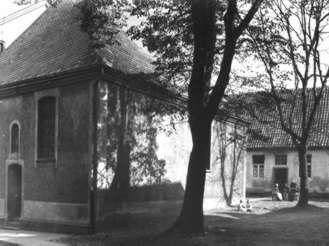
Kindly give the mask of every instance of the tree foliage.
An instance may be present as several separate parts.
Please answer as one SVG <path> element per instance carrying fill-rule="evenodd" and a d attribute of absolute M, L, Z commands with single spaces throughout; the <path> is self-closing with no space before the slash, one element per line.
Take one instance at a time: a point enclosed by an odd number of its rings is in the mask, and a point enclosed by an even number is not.
<path fill-rule="evenodd" d="M 32 3 L 36 3 L 40 1 L 41 0 L 14 0 L 13 2 L 18 5 L 27 5 Z M 48 4 L 49 4 L 54 7 L 58 5 L 57 4 L 61 1 L 59 0 L 47 0 Z"/>
<path fill-rule="evenodd" d="M 133 6 L 131 14 L 141 19 L 140 23 L 131 26 L 128 31 L 132 38 L 140 40 L 156 57 L 154 64 L 156 65 L 156 72 L 162 76 L 176 88 L 183 92 L 187 93 L 188 82 L 191 76 L 193 63 L 194 39 L 193 33 L 192 10 L 192 0 L 180 1 L 173 0 L 163 1 L 152 0 L 150 1 L 135 1 L 138 3 Z M 219 74 L 221 61 L 225 46 L 225 29 L 224 18 L 228 5 L 228 1 L 215 1 L 215 10 L 216 20 L 215 27 L 216 37 L 214 51 L 214 60 L 212 73 L 213 77 Z M 244 35 L 237 40 L 237 46 L 236 53 L 239 54 L 238 62 L 243 62 L 246 56 L 250 52 L 249 45 L 246 45 Z M 236 12 L 232 17 L 237 25 L 241 21 L 241 17 L 246 15 L 249 9 L 242 5 L 251 6 L 244 1 L 237 1 Z M 236 70 L 233 76 L 242 83 L 246 83 L 246 78 L 242 78 Z M 214 83 L 212 83 L 208 89 L 210 92 Z M 249 81 L 248 84 L 252 83 L 254 81 Z"/>
<path fill-rule="evenodd" d="M 81 11 L 81 15 L 80 17 L 82 30 L 86 32 L 89 36 L 93 47 L 98 48 L 102 48 L 106 44 L 113 44 L 116 35 L 126 23 L 127 18 L 125 9 L 129 8 L 128 1 L 124 0 L 82 0 L 78 5 Z"/>
<path fill-rule="evenodd" d="M 157 157 L 157 143 L 156 138 L 159 132 L 165 130 L 162 122 L 165 117 L 169 117 L 173 114 L 180 114 L 180 108 L 170 105 L 155 98 L 151 98 L 144 95 L 116 85 L 104 84 L 101 88 L 101 106 L 99 132 L 99 142 L 100 162 L 106 163 L 105 168 L 112 176 L 106 179 L 113 180 L 111 185 L 113 190 L 128 189 L 130 185 L 153 184 L 161 183 L 162 178 L 165 173 L 165 161 Z M 127 169 L 121 169 L 120 165 Z"/>

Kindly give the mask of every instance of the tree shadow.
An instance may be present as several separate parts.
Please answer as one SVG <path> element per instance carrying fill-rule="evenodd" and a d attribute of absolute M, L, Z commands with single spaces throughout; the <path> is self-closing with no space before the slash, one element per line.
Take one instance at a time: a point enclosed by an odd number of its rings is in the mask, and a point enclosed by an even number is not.
<path fill-rule="evenodd" d="M 206 216 L 208 235 L 214 237 L 221 242 L 228 242 L 232 245 L 240 246 L 245 245 L 273 245 L 295 246 L 299 245 L 322 246 L 329 246 L 329 237 L 324 236 L 328 227 L 327 223 L 329 216 L 329 208 L 325 207 L 321 207 L 314 205 L 309 205 L 305 208 L 295 207 L 286 207 L 269 211 L 266 213 L 242 213 L 238 211 L 225 211 Z M 314 228 L 323 228 L 320 231 L 316 232 Z M 313 229 L 317 234 L 311 235 Z M 314 236 L 319 234 L 319 240 Z"/>
<path fill-rule="evenodd" d="M 151 214 L 127 215 L 126 226 L 120 226 L 100 235 L 94 235 L 84 241 L 88 242 L 83 244 L 84 238 L 81 244 L 76 245 L 96 245 L 101 246 L 105 245 L 138 246 L 162 246 L 167 245 L 192 246 L 210 246 L 214 245 L 229 246 L 303 246 L 329 246 L 329 235 L 327 236 L 329 216 L 329 207 L 326 202 L 322 208 L 320 202 L 310 205 L 306 208 L 293 207 L 295 203 L 274 202 L 262 203 L 265 207 L 270 204 L 276 209 L 266 211 L 266 213 L 257 213 L 257 211 L 250 213 L 242 213 L 234 209 L 213 211 L 211 214 L 205 216 L 205 233 L 202 237 L 201 235 L 189 236 L 177 234 L 162 234 L 174 222 L 177 217 L 177 211 L 174 213 L 173 209 L 160 215 Z M 97 244 L 87 244 L 92 241 Z M 123 217 L 117 218 L 121 220 Z"/>

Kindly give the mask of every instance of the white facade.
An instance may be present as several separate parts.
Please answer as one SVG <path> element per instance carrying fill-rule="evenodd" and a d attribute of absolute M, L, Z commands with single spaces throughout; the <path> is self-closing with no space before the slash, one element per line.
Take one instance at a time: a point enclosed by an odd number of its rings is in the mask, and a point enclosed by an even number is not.
<path fill-rule="evenodd" d="M 299 161 L 297 152 L 293 151 L 273 151 L 266 150 L 262 151 L 248 151 L 247 156 L 247 192 L 254 193 L 270 192 L 274 183 L 278 183 L 278 169 L 282 170 L 282 173 L 287 173 L 286 184 L 289 186 L 291 182 L 299 182 Z M 329 151 L 323 150 L 315 150 L 311 151 L 308 151 L 308 171 L 309 191 L 315 193 L 329 193 Z M 276 163 L 276 156 L 286 156 L 286 164 L 281 164 Z M 262 170 L 261 163 L 257 163 L 257 158 L 252 158 L 255 156 L 263 156 L 264 156 L 263 172 Z"/>
<path fill-rule="evenodd" d="M 192 141 L 190 131 L 187 122 L 175 124 L 176 131 L 169 135 L 162 133 L 157 137 L 159 149 L 157 153 L 159 158 L 166 160 L 166 173 L 164 178 L 172 182 L 176 182 L 181 183 L 183 188 L 185 187 L 186 178 L 190 153 L 192 146 Z M 220 139 L 215 133 L 215 124 L 213 124 L 211 151 L 211 162 L 210 167 L 207 171 L 204 198 L 205 196 L 204 209 L 207 210 L 223 206 L 225 202 L 223 193 L 220 158 Z M 245 152 L 243 149 L 238 163 L 234 163 L 237 165 L 236 178 L 234 183 L 232 201 L 233 204 L 237 204 L 241 199 L 245 200 L 246 182 L 246 163 Z M 226 151 L 225 168 L 226 189 L 229 193 L 231 184 L 233 149 L 233 144 L 231 143 L 225 147 Z M 228 137 L 234 128 L 234 124 L 230 123 L 215 123 L 226 125 Z M 245 129 L 241 126 L 238 126 L 240 134 L 244 134 Z"/>

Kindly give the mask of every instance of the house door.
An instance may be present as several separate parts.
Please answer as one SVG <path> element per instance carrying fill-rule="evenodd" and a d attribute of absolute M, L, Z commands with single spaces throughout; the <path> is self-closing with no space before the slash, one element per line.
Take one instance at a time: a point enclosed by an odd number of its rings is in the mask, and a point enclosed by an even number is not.
<path fill-rule="evenodd" d="M 284 186 L 288 181 L 288 169 L 286 168 L 273 168 L 273 184 L 278 184 L 279 186 L 279 190 L 282 192 Z"/>
<path fill-rule="evenodd" d="M 19 218 L 21 215 L 21 210 L 22 196 L 21 198 L 22 190 L 22 169 L 20 165 L 16 164 L 12 164 L 8 166 L 8 177 L 7 204 L 8 218 L 9 220 L 13 220 Z"/>

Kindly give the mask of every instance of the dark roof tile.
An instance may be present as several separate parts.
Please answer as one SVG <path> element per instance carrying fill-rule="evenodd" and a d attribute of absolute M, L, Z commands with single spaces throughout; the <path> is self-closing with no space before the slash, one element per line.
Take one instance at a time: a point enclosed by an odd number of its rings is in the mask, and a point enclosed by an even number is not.
<path fill-rule="evenodd" d="M 56 8 L 50 7 L 9 47 L 0 56 L 0 84 L 2 85 L 10 83 L 71 70 L 73 69 L 91 66 L 103 61 L 107 65 L 111 65 L 112 68 L 125 73 L 149 73 L 153 72 L 153 68 L 150 57 L 140 50 L 141 49 L 122 32 L 117 35 L 118 44 L 110 46 L 96 52 L 91 46 L 88 35 L 81 30 L 78 17 L 80 13 L 79 9 L 75 6 L 71 0 L 63 0 Z"/>
<path fill-rule="evenodd" d="M 278 119 L 268 124 L 255 120 L 250 120 L 250 127 L 248 137 L 248 143 L 247 148 L 252 149 L 282 148 L 295 148 L 290 137 L 287 133 L 282 130 L 279 120 Z M 317 111 L 315 115 L 314 122 L 311 133 L 309 138 L 308 145 L 311 148 L 329 148 L 329 89 L 327 86 L 324 91 Z M 301 114 L 295 114 L 294 118 L 297 125 L 301 120 Z M 262 115 L 262 119 L 269 118 L 269 115 Z M 311 100 L 307 101 L 310 103 Z"/>

